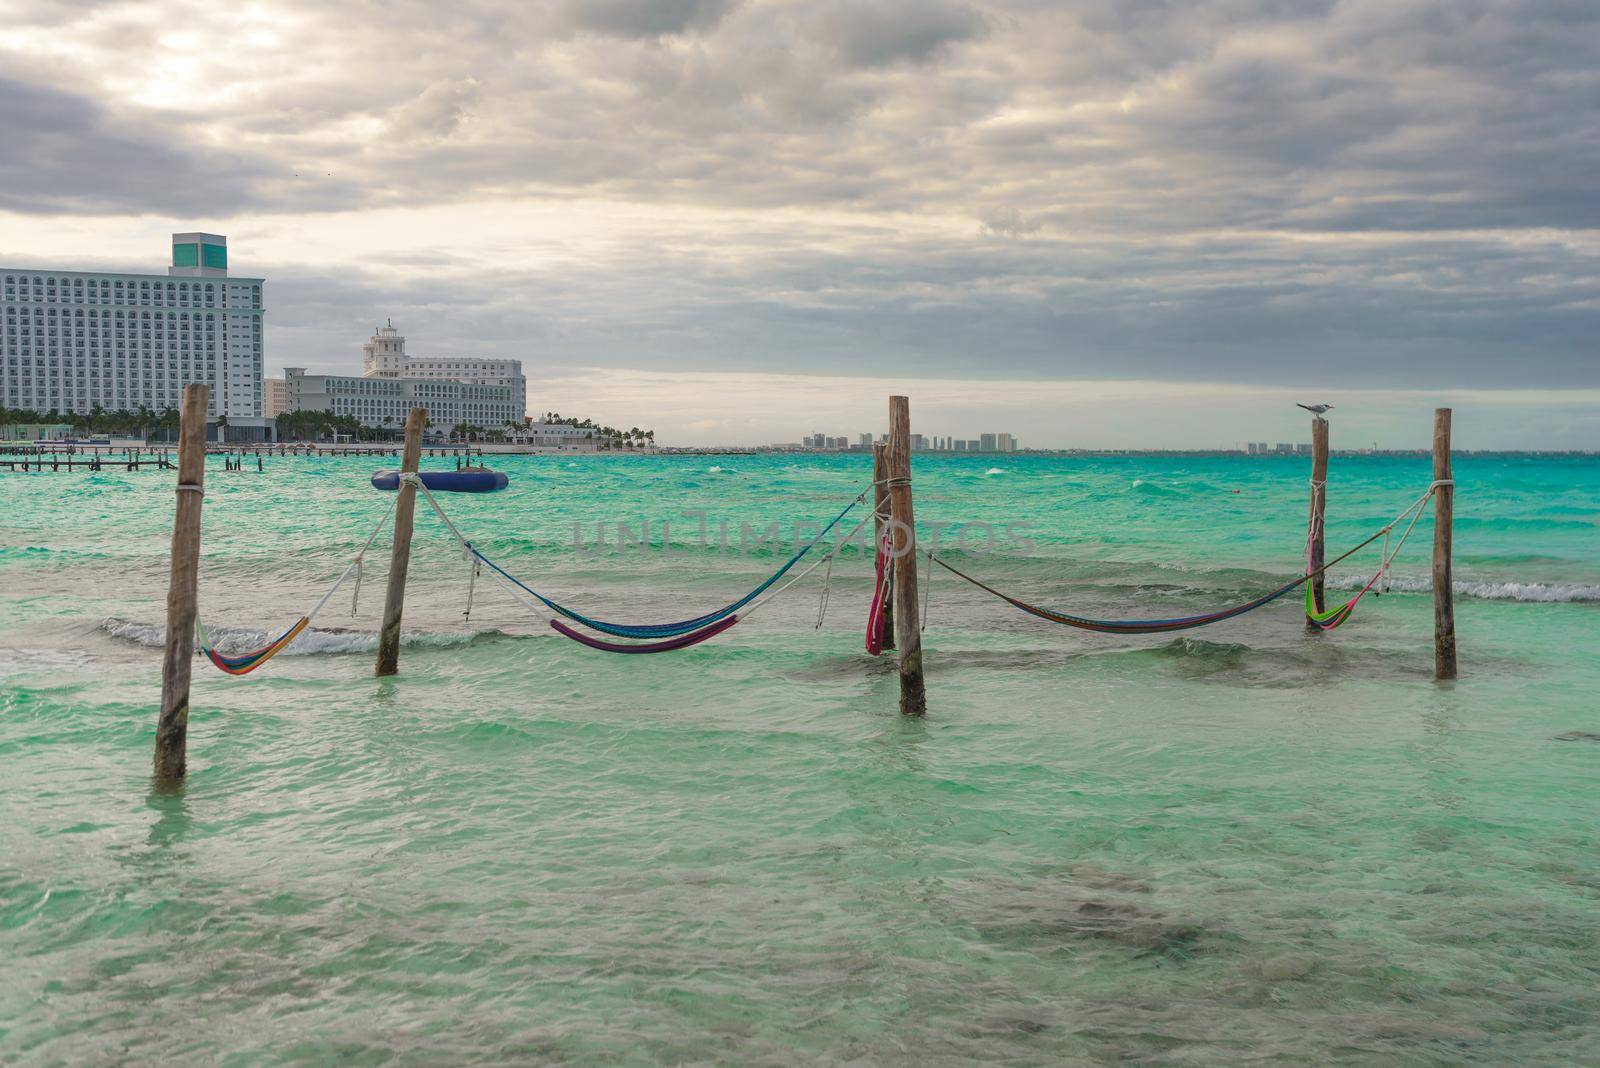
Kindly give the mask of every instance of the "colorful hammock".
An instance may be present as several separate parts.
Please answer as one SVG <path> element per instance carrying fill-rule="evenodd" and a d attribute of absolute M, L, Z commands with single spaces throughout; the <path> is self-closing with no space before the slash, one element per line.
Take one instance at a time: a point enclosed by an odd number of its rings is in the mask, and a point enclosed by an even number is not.
<path fill-rule="evenodd" d="M 1316 609 L 1312 586 L 1309 582 L 1305 588 L 1305 602 L 1304 609 L 1308 622 L 1325 631 L 1329 631 L 1335 629 L 1349 618 L 1361 596 L 1371 587 L 1370 583 L 1354 597 L 1340 605 L 1320 611 Z"/>
<path fill-rule="evenodd" d="M 854 499 L 823 528 L 816 537 L 800 549 L 770 576 L 741 598 L 719 609 L 694 618 L 670 623 L 650 624 L 627 624 L 604 621 L 588 617 L 541 594 L 506 571 L 463 538 L 461 543 L 472 555 L 519 588 L 559 615 L 590 629 L 617 637 L 640 639 L 658 639 L 684 635 L 723 620 L 746 606 L 784 576 L 842 520 L 865 497 L 865 492 Z M 429 495 L 429 499 L 443 519 L 443 513 Z"/>
<path fill-rule="evenodd" d="M 196 634 L 199 648 L 215 666 L 228 674 L 238 676 L 247 674 L 259 667 L 292 643 L 310 623 L 310 616 L 303 616 L 276 640 L 252 652 L 235 655 L 228 655 L 218 652 L 208 641 L 200 621 L 196 619 Z"/>

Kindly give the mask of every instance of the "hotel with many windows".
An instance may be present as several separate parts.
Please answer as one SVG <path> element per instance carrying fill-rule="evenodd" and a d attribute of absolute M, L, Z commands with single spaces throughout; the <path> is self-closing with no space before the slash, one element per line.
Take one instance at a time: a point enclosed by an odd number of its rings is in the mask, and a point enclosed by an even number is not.
<path fill-rule="evenodd" d="M 263 316 L 262 279 L 229 277 L 225 236 L 185 232 L 172 236 L 172 259 L 166 275 L 0 267 L 0 406 L 47 412 L 87 414 L 97 405 L 108 411 L 179 407 L 184 384 L 201 383 L 211 386 L 209 416 L 246 420 L 262 417 Z"/>
<path fill-rule="evenodd" d="M 405 341 L 391 322 L 378 329 L 363 347 L 363 375 L 351 376 L 312 373 L 299 367 L 285 369 L 285 406 L 288 411 L 323 411 L 352 416 L 368 427 L 400 429 L 411 408 L 419 405 L 427 410 L 431 436 L 447 434 L 457 425 L 497 429 L 511 423 L 524 424 L 526 407 L 526 380 L 519 360 L 466 357 L 407 357 Z"/>

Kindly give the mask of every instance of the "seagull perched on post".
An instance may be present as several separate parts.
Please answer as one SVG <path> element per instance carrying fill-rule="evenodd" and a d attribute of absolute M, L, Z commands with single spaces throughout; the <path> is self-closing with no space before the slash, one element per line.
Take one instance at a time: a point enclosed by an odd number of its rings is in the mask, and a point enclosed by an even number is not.
<path fill-rule="evenodd" d="M 1296 405 L 1310 412 L 1319 419 L 1323 419 L 1326 413 L 1332 410 L 1334 406 L 1329 404 L 1322 404 L 1312 405 L 1298 404 Z"/>

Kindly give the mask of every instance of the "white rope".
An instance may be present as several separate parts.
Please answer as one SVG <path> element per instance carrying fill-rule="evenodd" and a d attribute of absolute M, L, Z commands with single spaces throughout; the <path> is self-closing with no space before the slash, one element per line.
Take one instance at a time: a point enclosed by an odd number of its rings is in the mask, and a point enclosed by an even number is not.
<path fill-rule="evenodd" d="M 1382 587 L 1381 593 L 1386 594 L 1392 592 L 1392 586 L 1389 576 L 1389 569 L 1387 563 L 1383 563 L 1380 569 L 1380 579 Z M 1380 561 L 1389 561 L 1393 558 L 1389 551 L 1390 541 L 1390 530 L 1386 529 L 1384 533 L 1384 542 L 1380 557 Z"/>
<path fill-rule="evenodd" d="M 479 570 L 479 559 L 472 545 L 452 522 L 426 486 L 415 474 L 403 473 L 400 477 L 401 481 L 416 487 L 441 521 L 462 548 L 465 556 L 473 561 L 474 567 L 469 580 L 469 591 L 466 615 L 470 616 L 474 594 L 473 582 Z M 555 616 L 546 605 L 497 569 L 491 568 L 494 577 L 507 587 L 514 596 L 526 601 L 540 615 L 553 622 Z"/>
<path fill-rule="evenodd" d="M 823 624 L 830 597 L 831 587 L 831 579 L 834 554 L 830 553 L 828 557 L 828 564 L 825 574 L 822 588 L 819 598 L 818 614 L 815 629 L 820 631 Z"/>
<path fill-rule="evenodd" d="M 334 582 L 306 616 L 308 624 L 323 608 L 346 579 L 353 573 L 359 573 L 362 557 L 371 546 L 386 523 L 395 506 L 391 503 L 391 508 L 386 510 L 361 550 L 356 557 Z"/>
<path fill-rule="evenodd" d="M 871 518 L 870 512 L 823 557 L 815 561 L 801 572 L 782 585 L 772 590 L 738 613 L 742 619 L 746 619 L 758 609 L 808 575 L 839 552 Z"/>
<path fill-rule="evenodd" d="M 925 632 L 928 620 L 928 607 L 931 602 L 931 580 L 933 569 L 930 565 L 926 570 L 927 575 L 924 581 L 924 589 L 922 602 L 920 608 L 919 633 Z M 928 553 L 931 561 L 933 551 L 929 549 Z"/>
<path fill-rule="evenodd" d="M 468 555 L 473 555 L 473 546 L 461 533 L 445 513 L 428 488 L 415 473 L 402 473 L 399 481 L 413 486 L 420 491 L 443 523 Z"/>
<path fill-rule="evenodd" d="M 1310 512 L 1308 520 L 1308 541 L 1314 541 L 1325 534 L 1325 522 L 1324 509 L 1319 507 L 1325 495 L 1326 480 L 1309 479 L 1311 490 Z"/>
<path fill-rule="evenodd" d="M 353 619 L 358 613 L 359 596 L 363 574 L 363 560 L 365 553 L 369 550 L 396 507 L 398 498 L 388 508 L 364 545 L 357 555 L 354 562 L 354 571 L 355 577 L 351 607 L 351 615 Z"/>
<path fill-rule="evenodd" d="M 1385 548 L 1380 570 L 1380 577 L 1385 577 L 1393 561 L 1397 556 L 1419 521 L 1425 509 L 1425 504 L 1433 495 L 1437 485 L 1431 487 L 1406 511 L 1412 513 L 1411 520 L 1404 533 L 1394 547 L 1391 553 L 1388 549 L 1388 532 L 1408 513 L 1402 513 L 1385 531 Z"/>

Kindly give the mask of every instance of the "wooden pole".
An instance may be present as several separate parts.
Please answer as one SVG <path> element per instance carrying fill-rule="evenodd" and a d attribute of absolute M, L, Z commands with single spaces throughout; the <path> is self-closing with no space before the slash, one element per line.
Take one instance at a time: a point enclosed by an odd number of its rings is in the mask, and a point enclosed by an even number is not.
<path fill-rule="evenodd" d="M 397 498 L 393 526 L 393 539 L 386 597 L 375 670 L 377 677 L 397 674 L 403 604 L 409 565 L 409 554 L 412 535 L 416 488 L 403 481 L 397 488 Z M 426 409 L 415 407 L 410 410 L 406 424 L 401 467 L 402 472 L 417 473 L 420 457 L 422 433 L 426 417 Z"/>
<path fill-rule="evenodd" d="M 1312 466 L 1310 496 L 1308 572 L 1315 573 L 1323 567 L 1325 554 L 1324 524 L 1329 444 L 1329 422 L 1319 416 L 1314 416 L 1312 422 Z M 1312 600 L 1315 610 L 1320 612 L 1325 610 L 1325 576 L 1318 574 L 1311 581 Z M 1322 633 L 1308 617 L 1306 624 L 1308 629 Z"/>
<path fill-rule="evenodd" d="M 1436 487 L 1434 498 L 1434 534 L 1432 568 L 1432 580 L 1435 622 L 1435 679 L 1453 679 L 1457 677 L 1457 653 L 1453 609 L 1452 545 L 1453 493 L 1451 458 L 1451 430 L 1452 408 L 1435 409 L 1433 436 L 1433 480 L 1448 483 Z"/>
<path fill-rule="evenodd" d="M 917 566 L 910 461 L 909 399 L 903 396 L 891 396 L 889 400 L 888 483 L 891 524 L 894 540 L 894 606 L 896 645 L 899 653 L 900 711 L 905 715 L 921 716 L 927 712 L 917 597 Z"/>
<path fill-rule="evenodd" d="M 171 542 L 161 706 L 157 726 L 153 768 L 157 782 L 171 784 L 180 781 L 186 773 L 186 740 L 197 609 L 197 580 L 205 464 L 205 426 L 209 387 L 201 383 L 184 386 L 180 417 L 179 456 L 174 528 Z"/>
<path fill-rule="evenodd" d="M 889 489 L 887 484 L 889 476 L 888 446 L 886 442 L 875 442 L 873 446 L 873 495 L 874 509 L 873 542 L 875 554 L 882 541 L 882 535 L 890 520 Z M 892 598 L 883 605 L 884 628 L 886 635 L 883 648 L 887 650 L 895 649 L 893 603 Z"/>

